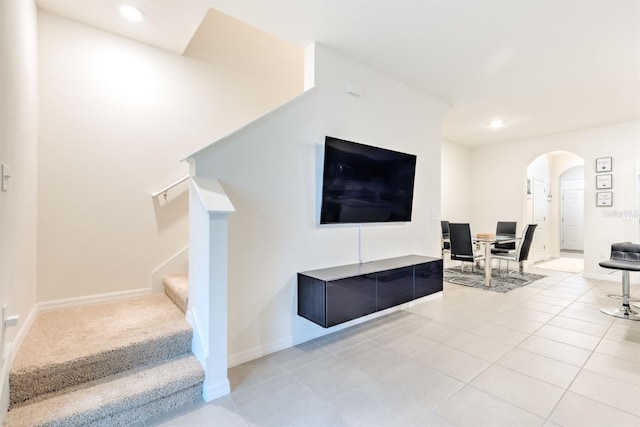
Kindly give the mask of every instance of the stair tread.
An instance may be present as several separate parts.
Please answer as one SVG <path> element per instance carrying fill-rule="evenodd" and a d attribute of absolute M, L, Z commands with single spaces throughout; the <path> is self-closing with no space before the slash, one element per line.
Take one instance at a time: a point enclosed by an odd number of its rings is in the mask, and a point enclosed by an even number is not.
<path fill-rule="evenodd" d="M 153 365 L 149 365 L 79 385 L 63 391 L 49 394 L 11 409 L 5 419 L 5 426 L 42 425 L 53 422 L 59 425 L 85 425 L 93 421 L 124 411 L 130 411 L 134 408 L 142 406 L 151 402 L 193 387 L 201 383 L 204 378 L 204 371 L 199 361 L 193 355 L 188 354 Z"/>
<path fill-rule="evenodd" d="M 179 356 L 191 352 L 192 328 L 172 301 L 164 295 L 159 295 L 84 306 L 67 308 L 40 313 L 36 318 L 17 354 L 9 374 L 11 407 L 45 394 L 115 374 L 119 372 Z"/>
<path fill-rule="evenodd" d="M 115 349 L 128 347 L 135 343 L 148 341 L 182 333 L 191 333 L 191 327 L 175 304 L 166 295 L 158 295 L 84 306 L 59 309 L 40 313 L 36 318 L 17 354 L 11 369 L 11 375 L 18 375 L 22 372 L 40 369 L 46 369 L 72 361 L 89 358 L 98 353 L 110 352 Z"/>

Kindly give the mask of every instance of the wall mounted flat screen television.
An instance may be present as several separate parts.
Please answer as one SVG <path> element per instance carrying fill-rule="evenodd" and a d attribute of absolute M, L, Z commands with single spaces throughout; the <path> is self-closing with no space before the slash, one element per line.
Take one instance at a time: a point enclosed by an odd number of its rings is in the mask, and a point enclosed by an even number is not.
<path fill-rule="evenodd" d="M 416 159 L 415 155 L 403 153 L 326 136 L 325 141 L 320 224 L 363 223 L 406 222 L 411 221 Z"/>

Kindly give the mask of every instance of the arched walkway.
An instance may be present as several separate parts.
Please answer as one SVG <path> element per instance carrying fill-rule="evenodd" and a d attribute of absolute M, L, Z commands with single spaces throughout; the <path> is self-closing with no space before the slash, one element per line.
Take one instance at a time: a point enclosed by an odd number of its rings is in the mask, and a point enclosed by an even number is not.
<path fill-rule="evenodd" d="M 553 151 L 539 156 L 526 167 L 527 191 L 524 202 L 524 215 L 523 222 L 538 224 L 532 250 L 532 261 L 541 262 L 562 257 L 580 258 L 584 248 L 584 159 L 576 154 L 564 151 Z"/>

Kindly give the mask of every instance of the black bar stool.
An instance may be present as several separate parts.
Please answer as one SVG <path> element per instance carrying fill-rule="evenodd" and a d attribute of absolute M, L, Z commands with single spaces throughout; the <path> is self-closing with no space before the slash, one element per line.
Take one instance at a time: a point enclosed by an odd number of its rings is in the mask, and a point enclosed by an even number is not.
<path fill-rule="evenodd" d="M 621 318 L 640 321 L 640 317 L 639 313 L 630 307 L 630 281 L 629 272 L 632 271 L 640 272 L 640 244 L 634 244 L 630 242 L 624 242 L 622 243 L 613 243 L 611 246 L 611 255 L 610 260 L 599 262 L 600 267 L 618 270 L 622 271 L 622 307 L 617 309 L 611 309 L 601 308 L 600 311 L 609 315 Z"/>

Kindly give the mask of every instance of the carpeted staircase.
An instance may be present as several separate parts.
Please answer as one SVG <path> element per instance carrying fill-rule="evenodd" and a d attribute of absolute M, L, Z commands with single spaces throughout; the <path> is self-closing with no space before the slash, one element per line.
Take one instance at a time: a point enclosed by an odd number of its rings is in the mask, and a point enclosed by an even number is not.
<path fill-rule="evenodd" d="M 144 420 L 201 398 L 204 373 L 202 366 L 191 353 L 192 330 L 181 311 L 166 294 L 78 307 L 73 307 L 43 312 L 38 315 L 19 350 L 10 371 L 10 408 L 4 420 L 4 426 L 123 426 Z"/>
<path fill-rule="evenodd" d="M 163 281 L 165 293 L 180 309 L 185 314 L 187 310 L 188 298 L 188 273 L 182 273 L 184 274 L 171 275 L 164 277 Z"/>

